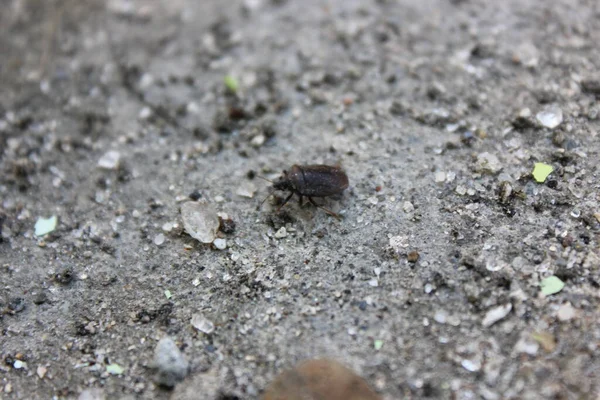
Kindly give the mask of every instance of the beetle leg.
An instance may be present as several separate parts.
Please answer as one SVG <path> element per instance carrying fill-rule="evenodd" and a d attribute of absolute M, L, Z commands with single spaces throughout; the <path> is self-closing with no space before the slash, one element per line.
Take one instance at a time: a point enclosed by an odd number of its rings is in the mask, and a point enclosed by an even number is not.
<path fill-rule="evenodd" d="M 324 211 L 333 216 L 339 220 L 341 220 L 341 218 L 339 215 L 325 207 L 317 204 L 312 198 L 313 197 L 308 197 L 309 200 L 311 204 L 313 204 L 315 207 L 323 209 Z"/>
<path fill-rule="evenodd" d="M 294 194 L 294 192 L 292 192 L 284 201 L 282 205 L 278 208 L 277 212 L 279 212 L 283 206 L 285 206 L 286 203 L 291 199 Z"/>

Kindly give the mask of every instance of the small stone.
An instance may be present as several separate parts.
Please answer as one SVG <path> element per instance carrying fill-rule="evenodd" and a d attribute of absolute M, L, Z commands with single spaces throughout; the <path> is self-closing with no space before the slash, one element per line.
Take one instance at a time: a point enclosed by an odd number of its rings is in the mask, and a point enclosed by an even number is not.
<path fill-rule="evenodd" d="M 141 109 L 139 113 L 139 119 L 141 120 L 145 120 L 149 119 L 152 115 L 152 109 L 149 107 L 145 107 Z"/>
<path fill-rule="evenodd" d="M 540 124 L 547 128 L 554 129 L 562 123 L 563 119 L 563 113 L 560 107 L 554 105 L 550 105 L 543 110 L 536 114 L 536 118 Z"/>
<path fill-rule="evenodd" d="M 281 227 L 275 234 L 274 236 L 279 239 L 287 237 L 287 231 L 285 227 Z"/>
<path fill-rule="evenodd" d="M 103 390 L 98 388 L 90 388 L 92 389 L 87 389 L 81 392 L 78 398 L 78 400 L 106 400 L 106 397 Z"/>
<path fill-rule="evenodd" d="M 215 327 L 213 323 L 202 315 L 203 314 L 194 314 L 192 317 L 191 322 L 192 326 L 198 330 L 206 334 L 210 334 L 214 331 Z"/>
<path fill-rule="evenodd" d="M 8 312 L 14 315 L 24 310 L 26 306 L 25 300 L 23 298 L 19 297 L 14 297 L 10 299 L 9 300 L 7 307 Z"/>
<path fill-rule="evenodd" d="M 12 385 L 11 383 L 7 383 L 4 387 L 4 392 L 8 394 L 12 393 Z"/>
<path fill-rule="evenodd" d="M 514 348 L 514 352 L 518 354 L 523 353 L 535 356 L 539 348 L 539 344 L 532 339 L 527 336 L 523 336 L 516 344 Z"/>
<path fill-rule="evenodd" d="M 144 73 L 140 79 L 139 84 L 139 88 L 142 89 L 147 89 L 154 84 L 154 78 L 151 74 L 147 73 Z"/>
<path fill-rule="evenodd" d="M 458 185 L 455 190 L 456 193 L 462 196 L 463 196 L 467 193 L 467 189 L 466 187 L 462 185 Z"/>
<path fill-rule="evenodd" d="M 434 179 L 436 183 L 441 183 L 445 182 L 446 178 L 446 173 L 443 171 L 437 171 L 434 176 Z"/>
<path fill-rule="evenodd" d="M 168 233 L 172 231 L 174 227 L 174 224 L 171 222 L 167 222 L 163 224 L 161 228 L 163 231 Z"/>
<path fill-rule="evenodd" d="M 420 256 L 419 252 L 416 250 L 412 250 L 407 253 L 407 258 L 408 262 L 412 263 L 416 263 L 419 260 Z"/>
<path fill-rule="evenodd" d="M 368 280 L 368 282 L 369 286 L 374 287 L 378 287 L 378 280 L 375 278 Z"/>
<path fill-rule="evenodd" d="M 202 196 L 201 192 L 197 190 L 194 191 L 188 195 L 189 198 L 194 201 L 198 201 Z"/>
<path fill-rule="evenodd" d="M 379 204 L 378 203 L 378 200 L 376 196 L 372 196 L 367 199 L 367 200 L 370 204 L 375 205 Z"/>
<path fill-rule="evenodd" d="M 189 369 L 189 364 L 173 340 L 168 337 L 163 337 L 158 343 L 155 350 L 153 364 L 157 371 L 154 380 L 157 384 L 171 388 L 181 381 L 187 376 Z"/>
<path fill-rule="evenodd" d="M 39 305 L 46 303 L 48 301 L 48 297 L 45 291 L 41 290 L 40 292 L 36 294 L 33 300 L 34 304 Z"/>
<path fill-rule="evenodd" d="M 225 250 L 227 247 L 227 243 L 226 239 L 220 238 L 216 238 L 213 242 L 214 247 L 220 250 Z"/>
<path fill-rule="evenodd" d="M 154 239 L 154 244 L 158 246 L 162 245 L 165 241 L 165 235 L 161 233 L 161 234 L 156 235 Z"/>
<path fill-rule="evenodd" d="M 577 312 L 575 308 L 574 309 L 570 303 L 566 303 L 562 305 L 561 305 L 557 312 L 557 318 L 561 321 L 567 321 L 573 319 L 576 315 Z"/>
<path fill-rule="evenodd" d="M 41 365 L 37 367 L 36 372 L 39 378 L 42 379 L 44 378 L 47 372 L 47 368 L 44 366 Z"/>
<path fill-rule="evenodd" d="M 445 324 L 447 321 L 448 317 L 448 313 L 444 310 L 438 310 L 434 315 L 433 319 L 437 322 L 441 324 Z"/>
<path fill-rule="evenodd" d="M 219 227 L 219 220 L 216 212 L 211 205 L 204 203 L 200 203 L 190 201 L 182 204 L 181 211 L 184 229 L 191 237 L 203 243 L 212 243 L 216 237 L 216 233 Z"/>
<path fill-rule="evenodd" d="M 253 137 L 250 142 L 251 146 L 257 148 L 261 147 L 265 142 L 266 141 L 266 137 L 265 136 L 261 134 Z"/>
<path fill-rule="evenodd" d="M 251 182 L 245 182 L 240 185 L 236 191 L 237 195 L 242 197 L 253 198 L 255 193 L 257 189 L 255 185 Z"/>
<path fill-rule="evenodd" d="M 97 164 L 99 168 L 110 170 L 115 170 L 119 167 L 121 155 L 118 151 L 111 150 L 105 153 L 99 160 Z"/>
<path fill-rule="evenodd" d="M 478 172 L 483 172 L 488 173 L 495 174 L 501 171 L 503 167 L 500 161 L 496 155 L 488 152 L 482 152 L 477 157 L 476 168 Z"/>
<path fill-rule="evenodd" d="M 481 364 L 472 360 L 464 359 L 461 361 L 461 366 L 468 371 L 472 372 L 476 372 L 480 370 L 481 368 Z"/>
<path fill-rule="evenodd" d="M 403 204 L 403 210 L 405 213 L 409 213 L 414 211 L 415 208 L 413 204 L 409 201 L 405 201 Z"/>
<path fill-rule="evenodd" d="M 118 364 L 114 363 L 112 363 L 106 366 L 106 372 L 112 375 L 121 375 L 124 373 L 125 369 Z"/>
<path fill-rule="evenodd" d="M 34 227 L 36 236 L 43 236 L 54 231 L 57 225 L 57 219 L 56 215 L 46 219 L 40 217 L 36 222 Z"/>
<path fill-rule="evenodd" d="M 381 399 L 369 386 L 364 380 L 349 369 L 334 361 L 323 359 L 319 360 L 309 360 L 301 363 L 292 370 L 284 371 L 266 389 L 263 400 L 276 400 L 281 399 L 292 400 L 315 399 L 340 400 L 377 400 Z"/>
<path fill-rule="evenodd" d="M 512 303 L 508 303 L 503 305 L 493 308 L 487 312 L 482 323 L 483 327 L 489 327 L 506 317 L 512 309 Z"/>
<path fill-rule="evenodd" d="M 15 360 L 13 364 L 13 367 L 16 369 L 25 369 L 27 366 L 28 365 L 24 362 L 20 360 Z"/>

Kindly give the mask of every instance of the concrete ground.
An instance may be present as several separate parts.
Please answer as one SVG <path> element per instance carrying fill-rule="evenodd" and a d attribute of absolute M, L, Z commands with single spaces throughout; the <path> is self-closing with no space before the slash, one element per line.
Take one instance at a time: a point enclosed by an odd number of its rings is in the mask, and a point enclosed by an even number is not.
<path fill-rule="evenodd" d="M 593 0 L 422 0 L 199 0 L 51 0 L 5 0 L 0 11 L 0 310 L 0 399 L 257 399 L 278 372 L 306 358 L 330 356 L 362 375 L 384 399 L 600 399 L 600 185 L 599 181 L 600 3 Z M 294 164 L 339 164 L 349 175 L 350 186 L 340 198 L 320 201 L 343 217 L 339 221 L 318 208 L 292 201 L 277 214 L 277 197 L 258 206 L 269 193 L 269 181 Z M 227 248 L 197 242 L 183 231 L 179 208 L 190 194 L 232 218 L 236 227 L 219 233 Z M 172 338 L 189 364 L 188 376 L 172 390 L 157 387 L 154 354 L 159 339 Z M 55 215 L 58 221 L 48 234 L 36 235 L 36 223 Z M 194 315 L 212 329 L 198 330 L 191 322 Z"/>

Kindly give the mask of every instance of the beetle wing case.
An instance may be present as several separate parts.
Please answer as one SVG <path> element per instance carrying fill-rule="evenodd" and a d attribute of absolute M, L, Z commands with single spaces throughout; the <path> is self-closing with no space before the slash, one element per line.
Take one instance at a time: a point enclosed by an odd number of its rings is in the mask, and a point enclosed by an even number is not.
<path fill-rule="evenodd" d="M 349 183 L 346 173 L 341 169 L 337 167 L 324 165 L 312 165 L 302 166 L 294 165 L 289 176 L 293 179 L 297 177 L 296 184 L 296 189 L 300 195 L 311 197 L 325 197 L 335 195 L 341 193 L 348 187 Z"/>

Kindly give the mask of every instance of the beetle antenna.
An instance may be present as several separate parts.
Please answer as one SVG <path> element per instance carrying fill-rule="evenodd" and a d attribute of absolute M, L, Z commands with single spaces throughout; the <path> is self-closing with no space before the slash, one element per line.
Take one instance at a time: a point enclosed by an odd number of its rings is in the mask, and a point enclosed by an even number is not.
<path fill-rule="evenodd" d="M 260 175 L 256 175 L 257 177 L 262 179 L 271 183 L 273 183 L 275 182 L 267 178 Z"/>
<path fill-rule="evenodd" d="M 266 200 L 274 194 L 274 191 L 272 190 L 270 190 L 268 195 L 262 200 L 257 208 L 257 210 L 260 210 Z"/>

